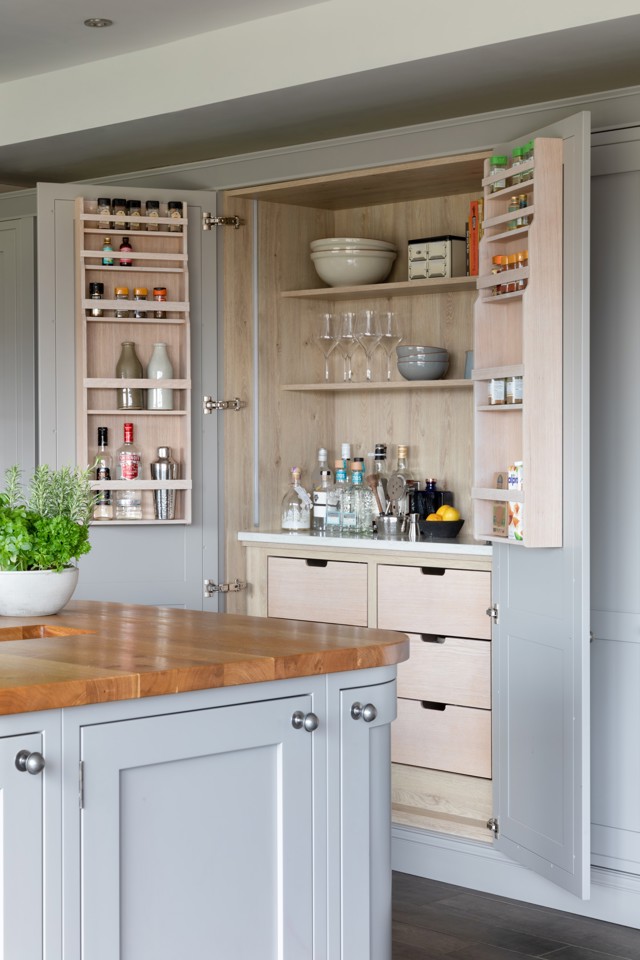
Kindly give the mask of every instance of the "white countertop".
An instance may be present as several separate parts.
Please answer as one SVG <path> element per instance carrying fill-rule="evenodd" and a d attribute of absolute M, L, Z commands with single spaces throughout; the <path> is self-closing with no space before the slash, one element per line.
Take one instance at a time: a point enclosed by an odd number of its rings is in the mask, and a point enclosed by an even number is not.
<path fill-rule="evenodd" d="M 444 539 L 436 541 L 412 541 L 395 539 L 359 538 L 342 538 L 311 534 L 256 531 L 240 531 L 237 540 L 244 543 L 258 543 L 282 546 L 289 545 L 293 548 L 310 546 L 332 549 L 346 548 L 350 550 L 405 552 L 409 554 L 428 554 L 432 553 L 458 555 L 491 557 L 492 553 L 491 544 L 478 542 L 470 538 L 459 537 L 455 539 Z"/>

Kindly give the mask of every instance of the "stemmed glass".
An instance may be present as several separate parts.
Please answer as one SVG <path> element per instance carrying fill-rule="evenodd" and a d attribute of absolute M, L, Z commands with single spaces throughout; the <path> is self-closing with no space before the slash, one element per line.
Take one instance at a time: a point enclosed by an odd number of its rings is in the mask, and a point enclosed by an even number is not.
<path fill-rule="evenodd" d="M 365 309 L 360 314 L 355 332 L 355 337 L 365 353 L 366 359 L 366 381 L 372 381 L 371 366 L 371 360 L 373 352 L 379 343 L 381 338 L 382 332 L 378 324 L 377 316 L 375 311 L 370 309 Z"/>
<path fill-rule="evenodd" d="M 391 359 L 394 348 L 404 339 L 398 332 L 395 323 L 395 317 L 393 312 L 388 311 L 382 314 L 380 325 L 381 334 L 379 341 L 385 352 L 387 357 L 387 381 L 391 381 Z"/>
<path fill-rule="evenodd" d="M 335 316 L 329 313 L 321 314 L 319 331 L 313 338 L 315 343 L 322 352 L 325 360 L 324 381 L 329 383 L 329 357 L 333 351 L 338 345 L 338 340 L 336 331 Z"/>
<path fill-rule="evenodd" d="M 355 334 L 355 320 L 356 316 L 354 312 L 345 312 L 341 314 L 339 331 L 338 336 L 338 344 L 344 360 L 344 369 L 343 380 L 351 383 L 352 377 L 351 359 L 354 351 L 358 344 Z"/>

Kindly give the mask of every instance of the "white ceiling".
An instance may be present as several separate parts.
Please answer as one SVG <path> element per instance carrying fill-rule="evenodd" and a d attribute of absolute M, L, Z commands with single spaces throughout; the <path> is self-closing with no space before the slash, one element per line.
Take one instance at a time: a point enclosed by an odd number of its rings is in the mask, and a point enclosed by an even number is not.
<path fill-rule="evenodd" d="M 439 55 L 415 56 L 415 51 L 430 46 L 418 43 L 410 24 L 400 21 L 394 37 L 376 34 L 374 23 L 344 37 L 335 23 L 335 46 L 329 29 L 320 52 L 313 35 L 301 36 L 291 58 L 297 57 L 295 82 L 273 82 L 267 69 L 279 55 L 266 41 L 258 56 L 246 58 L 241 49 L 231 51 L 239 73 L 249 72 L 257 81 L 237 95 L 215 96 L 215 83 L 194 85 L 193 106 L 174 110 L 158 82 L 158 105 L 133 119 L 104 121 L 107 110 L 122 104 L 122 115 L 143 78 L 138 76 L 135 53 L 147 48 L 222 29 L 226 38 L 233 24 L 253 25 L 256 35 L 268 37 L 269 22 L 280 30 L 287 17 L 298 25 L 308 18 L 351 8 L 382 8 L 381 0 L 182 0 L 93 0 L 90 8 L 84 0 L 3 0 L 0 15 L 0 182 L 29 187 L 39 180 L 67 181 L 88 179 L 355 134 L 640 85 L 640 13 L 491 43 L 472 44 L 473 31 L 454 20 L 459 42 Z M 13 118 L 30 111 L 38 123 L 39 96 L 60 79 L 92 68 L 105 80 L 105 100 L 89 100 L 80 81 L 73 89 L 73 104 L 58 97 L 46 116 L 59 116 L 62 130 L 71 108 L 87 100 L 93 122 L 53 135 L 3 136 Z M 82 25 L 83 18 L 102 15 L 114 20 L 113 28 L 90 30 Z M 314 56 L 329 66 L 322 75 L 304 67 Z M 384 1 L 389 8 L 411 7 L 411 0 Z M 473 2 L 489 18 L 500 11 Z M 633 8 L 621 0 L 608 0 L 617 10 Z M 170 79 L 173 61 L 168 56 L 161 62 Z M 410 59 L 395 50 L 404 37 Z M 375 44 L 377 58 L 362 56 Z M 17 110 L 14 91 L 27 105 Z M 454 13 L 461 4 L 452 0 L 447 8 Z M 528 13 L 538 9 L 544 0 L 537 0 Z M 413 5 L 426 10 L 427 0 Z"/>

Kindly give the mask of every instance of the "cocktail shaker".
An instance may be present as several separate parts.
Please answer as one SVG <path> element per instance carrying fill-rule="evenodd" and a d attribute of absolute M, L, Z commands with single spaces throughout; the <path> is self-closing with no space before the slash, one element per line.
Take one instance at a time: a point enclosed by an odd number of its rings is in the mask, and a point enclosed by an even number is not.
<path fill-rule="evenodd" d="M 151 476 L 153 480 L 174 480 L 178 478 L 178 465 L 171 457 L 171 449 L 165 445 L 157 448 L 157 459 L 150 464 Z M 154 490 L 154 498 L 155 518 L 159 520 L 173 520 L 175 516 L 175 489 L 165 488 Z"/>

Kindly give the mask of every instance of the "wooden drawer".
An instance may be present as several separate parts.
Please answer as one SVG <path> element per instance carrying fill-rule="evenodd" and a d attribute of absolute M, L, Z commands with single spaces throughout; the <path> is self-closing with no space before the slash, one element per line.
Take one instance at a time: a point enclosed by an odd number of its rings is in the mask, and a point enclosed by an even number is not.
<path fill-rule="evenodd" d="M 450 771 L 485 778 L 491 778 L 491 711 L 450 705 L 442 709 L 425 708 L 421 701 L 399 698 L 397 719 L 392 725 L 392 760 L 398 763 Z"/>
<path fill-rule="evenodd" d="M 487 828 L 487 821 L 493 816 L 492 781 L 438 770 L 428 769 L 394 763 L 392 767 L 392 818 L 394 823 L 466 837 L 488 843 L 492 842 L 494 834 Z"/>
<path fill-rule="evenodd" d="M 398 665 L 398 696 L 415 700 L 430 701 L 487 709 L 491 709 L 491 645 L 489 641 L 473 640 L 455 637 L 439 637 L 424 634 L 410 636 L 410 659 Z"/>
<path fill-rule="evenodd" d="M 365 563 L 280 557 L 268 557 L 268 597 L 267 608 L 268 616 L 275 617 L 360 626 L 368 626 L 367 607 L 367 567 Z"/>
<path fill-rule="evenodd" d="M 486 571 L 386 565 L 379 565 L 378 570 L 378 627 L 409 632 L 473 638 L 491 640 L 491 621 L 486 612 L 491 603 L 490 573 Z"/>

